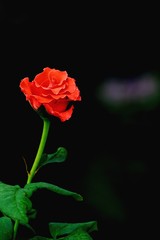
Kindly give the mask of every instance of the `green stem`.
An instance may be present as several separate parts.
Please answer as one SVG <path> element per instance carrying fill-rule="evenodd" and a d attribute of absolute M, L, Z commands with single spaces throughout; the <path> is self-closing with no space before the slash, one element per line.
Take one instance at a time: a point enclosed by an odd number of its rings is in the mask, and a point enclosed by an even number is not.
<path fill-rule="evenodd" d="M 28 175 L 27 184 L 31 182 L 36 173 L 41 157 L 43 153 L 46 142 L 48 135 L 50 125 L 50 121 L 49 120 L 45 118 L 44 120 L 43 118 L 43 129 L 41 139 L 37 153 L 33 164 L 29 174 Z"/>
<path fill-rule="evenodd" d="M 43 119 L 43 128 L 40 142 L 36 156 L 31 169 L 28 175 L 27 182 L 27 184 L 31 183 L 31 182 L 37 171 L 41 157 L 43 153 L 47 139 L 50 126 L 50 121 L 48 119 L 44 118 Z M 14 231 L 13 240 L 17 240 L 16 239 L 19 223 L 18 219 L 17 221 L 16 219 L 14 227 Z"/>
<path fill-rule="evenodd" d="M 16 238 L 17 233 L 19 224 L 18 220 L 16 220 L 14 226 L 14 231 L 13 240 L 17 239 Z"/>

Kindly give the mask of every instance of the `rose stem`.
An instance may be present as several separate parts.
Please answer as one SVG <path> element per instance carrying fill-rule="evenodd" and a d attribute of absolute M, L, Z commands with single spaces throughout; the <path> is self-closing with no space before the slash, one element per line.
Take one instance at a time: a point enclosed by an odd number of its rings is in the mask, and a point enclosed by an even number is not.
<path fill-rule="evenodd" d="M 44 150 L 47 139 L 50 126 L 50 122 L 47 118 L 43 118 L 43 128 L 40 142 L 36 156 L 31 169 L 28 175 L 27 184 L 31 183 L 32 180 L 36 173 L 40 160 Z M 16 219 L 14 227 L 14 231 L 13 240 L 17 239 L 16 238 L 17 233 L 19 224 L 19 221 L 17 220 Z"/>

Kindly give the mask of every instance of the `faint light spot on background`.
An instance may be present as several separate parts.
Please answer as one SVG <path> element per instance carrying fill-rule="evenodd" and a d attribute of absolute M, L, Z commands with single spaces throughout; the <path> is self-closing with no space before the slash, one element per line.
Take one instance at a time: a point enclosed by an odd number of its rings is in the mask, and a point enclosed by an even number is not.
<path fill-rule="evenodd" d="M 127 111 L 127 107 L 129 107 L 131 112 L 132 106 L 135 112 L 135 110 L 151 108 L 160 103 L 160 78 L 158 74 L 146 73 L 134 78 L 124 78 L 126 79 L 118 78 L 106 78 L 101 85 L 98 86 L 97 90 L 96 95 L 100 103 L 101 103 L 113 111 L 117 111 L 123 110 L 124 107 Z"/>

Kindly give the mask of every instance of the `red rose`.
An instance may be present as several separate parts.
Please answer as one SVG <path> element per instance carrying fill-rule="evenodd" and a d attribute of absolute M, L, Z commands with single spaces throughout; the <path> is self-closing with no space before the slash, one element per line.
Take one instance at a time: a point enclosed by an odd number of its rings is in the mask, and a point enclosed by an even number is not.
<path fill-rule="evenodd" d="M 71 116 L 73 112 L 74 107 L 73 105 L 69 106 L 69 103 L 72 103 L 74 101 L 81 101 L 80 91 L 79 90 L 75 83 L 75 79 L 68 76 L 67 72 L 49 68 L 50 67 L 45 67 L 41 73 L 37 74 L 32 82 L 29 82 L 29 78 L 27 77 L 21 80 L 20 85 L 21 90 L 25 95 L 27 100 L 35 110 L 38 110 L 43 105 L 48 114 L 52 115 L 57 117 L 63 122 L 69 119 Z"/>

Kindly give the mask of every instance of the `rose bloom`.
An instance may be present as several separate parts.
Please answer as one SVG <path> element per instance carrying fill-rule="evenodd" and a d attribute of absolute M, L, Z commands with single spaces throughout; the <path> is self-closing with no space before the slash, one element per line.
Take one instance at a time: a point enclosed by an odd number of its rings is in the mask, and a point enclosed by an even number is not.
<path fill-rule="evenodd" d="M 69 77 L 66 71 L 61 71 L 53 68 L 45 67 L 42 72 L 36 75 L 34 79 L 30 82 L 28 77 L 23 78 L 20 83 L 20 87 L 21 91 L 25 94 L 27 100 L 30 104 L 34 110 L 38 110 L 42 105 L 48 114 L 59 118 L 63 122 L 69 119 L 72 115 L 74 107 L 72 103 L 75 101 L 81 101 L 80 91 L 76 85 L 74 78 Z"/>

